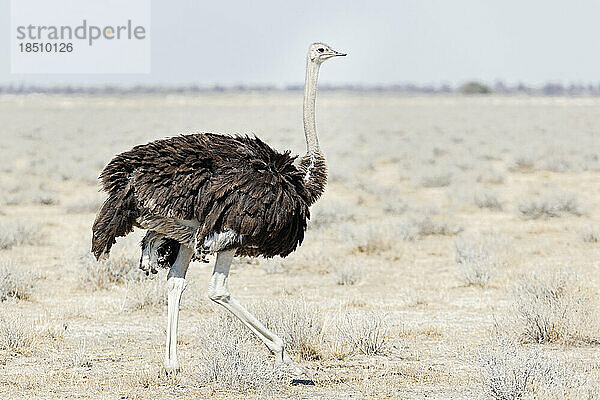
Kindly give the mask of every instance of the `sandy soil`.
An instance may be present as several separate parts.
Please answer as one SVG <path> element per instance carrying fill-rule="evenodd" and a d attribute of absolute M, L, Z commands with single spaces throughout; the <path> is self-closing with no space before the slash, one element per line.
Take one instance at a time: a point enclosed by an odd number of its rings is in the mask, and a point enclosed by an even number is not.
<path fill-rule="evenodd" d="M 273 389 L 227 390 L 202 378 L 207 325 L 224 311 L 204 299 L 212 264 L 193 263 L 184 297 L 191 299 L 181 312 L 179 351 L 183 372 L 174 378 L 161 375 L 167 307 L 150 305 L 132 306 L 141 278 L 95 290 L 85 280 L 85 263 L 80 259 L 89 247 L 90 227 L 102 195 L 97 193 L 96 176 L 114 154 L 155 138 L 196 131 L 254 133 L 280 149 L 302 153 L 301 93 L 209 93 L 196 96 L 181 95 L 108 97 L 30 96 L 0 96 L 0 224 L 21 223 L 39 233 L 37 239 L 0 250 L 0 260 L 14 264 L 32 278 L 31 292 L 27 299 L 10 299 L 0 303 L 0 318 L 18 318 L 31 331 L 32 343 L 19 350 L 0 349 L 0 399 L 45 398 L 260 398 L 264 397 L 342 399 L 350 398 L 451 399 L 487 398 L 481 356 L 495 343 L 494 322 L 507 326 L 514 315 L 514 285 L 523 273 L 566 270 L 577 277 L 594 318 L 600 286 L 600 244 L 583 240 L 583 234 L 598 227 L 600 200 L 600 100 L 584 98 L 458 97 L 451 96 L 413 97 L 385 94 L 322 93 L 317 104 L 319 138 L 329 161 L 330 179 L 326 194 L 315 207 L 304 245 L 285 261 L 243 260 L 233 268 L 229 289 L 245 304 L 302 300 L 320 313 L 324 321 L 323 343 L 335 340 L 334 318 L 345 313 L 381 316 L 387 325 L 385 348 L 379 354 L 365 355 L 356 350 L 339 359 L 324 345 L 317 359 L 298 361 L 313 373 L 315 385 L 280 385 Z M 585 376 L 591 386 L 600 384 L 600 356 L 593 317 L 587 341 L 521 345 L 556 359 Z M 488 282 L 470 286 L 456 260 L 456 241 L 481 242 L 498 261 Z M 525 219 L 518 209 L 532 199 L 548 199 L 554 196 L 572 196 L 581 211 L 550 218 Z M 120 242 L 118 250 L 139 258 L 138 233 Z M 360 280 L 354 285 L 337 285 L 341 271 L 350 266 Z M 439 229 L 423 230 L 425 214 Z M 497 207 L 479 200 L 482 194 L 497 201 Z M 250 343 L 255 354 L 267 353 L 258 343 Z M 271 360 L 264 358 L 267 371 Z"/>

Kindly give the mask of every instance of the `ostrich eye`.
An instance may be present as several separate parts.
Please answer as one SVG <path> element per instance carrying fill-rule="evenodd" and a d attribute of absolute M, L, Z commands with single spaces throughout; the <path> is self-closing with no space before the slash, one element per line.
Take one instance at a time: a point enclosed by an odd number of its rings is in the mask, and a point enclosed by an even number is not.
<path fill-rule="evenodd" d="M 324 48 L 318 48 L 318 50 L 321 54 L 322 53 L 324 52 Z"/>

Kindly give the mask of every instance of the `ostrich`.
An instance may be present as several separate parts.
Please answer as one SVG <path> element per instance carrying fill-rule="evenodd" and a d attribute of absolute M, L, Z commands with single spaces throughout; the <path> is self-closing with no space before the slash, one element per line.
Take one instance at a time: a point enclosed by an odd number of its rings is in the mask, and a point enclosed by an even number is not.
<path fill-rule="evenodd" d="M 285 349 L 283 340 L 268 329 L 232 297 L 226 285 L 233 256 L 287 256 L 302 243 L 309 216 L 309 207 L 323 194 L 327 175 L 325 159 L 320 149 L 315 126 L 315 106 L 319 68 L 325 60 L 345 55 L 322 43 L 312 43 L 307 54 L 303 109 L 303 119 L 307 153 L 297 160 L 289 151 L 280 154 L 255 136 L 234 136 L 203 133 L 176 136 L 137 146 L 113 158 L 100 175 L 103 190 L 109 193 L 93 224 L 92 251 L 96 258 L 107 257 L 117 237 L 125 236 L 136 227 L 148 230 L 142 241 L 141 270 L 156 273 L 156 268 L 167 268 L 168 311 L 166 347 L 164 366 L 167 373 L 178 373 L 180 368 L 176 351 L 179 306 L 189 262 L 195 257 L 205 260 L 206 254 L 216 254 L 214 269 L 208 287 L 208 297 L 232 313 L 263 342 L 276 359 L 276 364 L 298 375 L 306 375 L 306 370 L 292 362 Z"/>

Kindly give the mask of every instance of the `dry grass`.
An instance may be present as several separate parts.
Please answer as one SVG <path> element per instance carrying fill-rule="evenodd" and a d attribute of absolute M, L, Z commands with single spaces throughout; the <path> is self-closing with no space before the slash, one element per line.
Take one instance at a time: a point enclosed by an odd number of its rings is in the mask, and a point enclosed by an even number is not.
<path fill-rule="evenodd" d="M 20 316 L 0 316 L 0 349 L 12 353 L 22 353 L 28 351 L 34 343 L 35 335 L 34 327 Z"/>
<path fill-rule="evenodd" d="M 521 218 L 526 219 L 535 219 L 561 217 L 571 215 L 580 216 L 585 214 L 575 195 L 566 193 L 559 193 L 541 196 L 530 200 L 521 202 L 518 207 Z"/>
<path fill-rule="evenodd" d="M 14 298 L 17 299 L 26 299 L 30 296 L 33 285 L 33 279 L 28 271 L 23 271 L 23 267 L 12 262 L 2 261 L 0 259 L 0 302 L 5 300 Z"/>
<path fill-rule="evenodd" d="M 600 241 L 600 227 L 596 226 L 592 226 L 583 231 L 582 236 L 582 240 L 587 243 L 599 243 Z"/>
<path fill-rule="evenodd" d="M 534 157 L 530 155 L 526 154 L 520 154 L 513 159 L 512 163 L 508 166 L 509 171 L 516 172 L 534 172 L 536 162 Z"/>
<path fill-rule="evenodd" d="M 505 183 L 506 177 L 504 174 L 492 168 L 488 168 L 478 173 L 476 180 L 478 183 L 482 183 L 499 185 Z"/>
<path fill-rule="evenodd" d="M 25 182 L 10 186 L 0 187 L 0 204 L 9 205 L 23 205 L 27 204 L 34 205 L 55 205 L 59 203 L 57 193 L 53 190 L 49 188 L 43 183 L 38 183 L 29 179 L 25 179 Z"/>
<path fill-rule="evenodd" d="M 448 236 L 452 236 L 457 234 L 462 231 L 462 227 L 452 225 L 442 220 L 436 218 L 429 213 L 417 214 L 408 216 L 397 228 L 398 234 L 401 239 L 410 241 L 427 236 L 435 235 Z"/>
<path fill-rule="evenodd" d="M 0 304 L 6 324 L 9 345 L 0 348 L 0 399 L 13 400 L 24 398 L 146 399 L 167 398 L 190 399 L 322 398 L 409 399 L 432 398 L 466 400 L 495 397 L 484 387 L 493 385 L 508 397 L 528 399 L 596 398 L 573 387 L 589 388 L 600 383 L 596 321 L 599 284 L 596 268 L 600 253 L 593 222 L 600 206 L 598 137 L 591 127 L 598 125 L 599 98 L 412 96 L 324 91 L 319 98 L 321 141 L 331 175 L 325 195 L 310 209 L 312 217 L 302 247 L 285 259 L 236 259 L 229 278 L 230 292 L 285 339 L 293 358 L 312 373 L 315 386 L 294 386 L 278 377 L 267 349 L 243 326 L 205 298 L 213 264 L 192 263 L 188 272 L 188 286 L 183 294 L 178 351 L 183 372 L 174 378 L 161 375 L 166 323 L 165 270 L 152 280 L 138 270 L 140 229 L 117 243 L 109 260 L 97 264 L 88 253 L 93 214 L 103 196 L 97 193 L 98 173 L 115 154 L 160 137 L 199 130 L 256 134 L 277 149 L 301 153 L 305 149 L 298 92 L 236 92 L 158 96 L 0 96 L 0 117 L 6 129 L 0 131 L 0 227 L 1 241 L 0 259 L 12 260 L 17 271 L 32 273 L 35 283 L 28 301 L 10 298 Z M 519 277 L 530 270 L 539 281 L 561 275 L 548 268 L 537 271 L 535 265 L 571 264 L 570 275 L 580 276 L 555 299 L 537 286 L 562 287 L 553 283 L 523 285 Z M 471 353 L 488 342 L 488 331 L 495 318 L 499 330 L 517 342 L 516 348 L 496 344 L 483 349 L 497 358 L 487 368 Z M 523 392 L 520 370 L 537 377 Z M 576 202 L 553 199 L 558 192 L 571 193 Z M 538 377 L 550 364 L 553 384 Z M 527 200 L 522 219 L 516 214 L 521 200 Z M 589 219 L 572 217 L 589 209 Z M 261 312 L 263 299 L 273 303 Z"/>
<path fill-rule="evenodd" d="M 339 316 L 336 322 L 336 327 L 340 335 L 336 340 L 342 340 L 348 343 L 352 349 L 368 356 L 380 354 L 384 354 L 388 343 L 388 328 L 386 319 L 383 315 L 373 312 L 347 313 Z M 345 347 L 338 344 L 334 348 L 339 349 Z M 341 350 L 337 350 L 338 355 Z"/>
<path fill-rule="evenodd" d="M 33 226 L 19 221 L 10 221 L 8 222 L 0 222 L 0 250 L 6 250 L 15 246 L 32 245 L 37 245 L 41 237 L 40 231 Z"/>
<path fill-rule="evenodd" d="M 292 299 L 282 299 L 278 301 L 266 301 L 254 304 L 252 308 L 256 317 L 279 336 L 284 340 L 286 351 L 300 360 L 315 360 L 321 358 L 323 354 L 323 348 L 324 322 L 323 315 L 318 305 L 308 303 L 304 300 Z"/>
<path fill-rule="evenodd" d="M 159 276 L 137 281 L 126 281 L 125 308 L 132 310 L 138 310 L 152 308 L 167 307 L 167 289 L 166 280 L 164 276 Z"/>
<path fill-rule="evenodd" d="M 503 208 L 502 204 L 498 198 L 497 194 L 491 192 L 485 191 L 476 191 L 473 197 L 473 201 L 476 206 L 480 208 L 495 210 L 501 211 Z"/>
<path fill-rule="evenodd" d="M 336 272 L 336 281 L 337 285 L 346 286 L 351 286 L 359 283 L 362 277 L 362 268 L 358 265 L 348 265 L 338 269 Z"/>
<path fill-rule="evenodd" d="M 449 186 L 452 182 L 452 178 L 453 176 L 451 172 L 441 170 L 439 171 L 434 171 L 422 176 L 420 182 L 422 187 L 429 188 L 434 188 L 445 187 Z"/>
<path fill-rule="evenodd" d="M 257 392 L 264 395 L 277 390 L 280 385 L 276 372 L 273 368 L 273 364 L 267 357 L 264 351 L 257 352 L 252 340 L 245 327 L 231 316 L 221 313 L 206 323 L 202 331 L 201 344 L 202 349 L 200 366 L 195 378 L 200 384 L 209 385 L 216 390 L 231 391 L 239 393 Z"/>
<path fill-rule="evenodd" d="M 370 255 L 383 253 L 392 249 L 397 239 L 393 227 L 388 224 L 379 224 L 372 223 L 360 226 L 347 227 L 344 233 L 346 237 L 348 237 L 353 246 L 358 252 Z"/>
<path fill-rule="evenodd" d="M 529 343 L 546 343 L 593 342 L 598 339 L 598 326 L 596 317 L 597 313 L 588 293 L 582 286 L 576 275 L 563 271 L 554 272 L 548 268 L 538 268 L 537 271 L 523 276 L 518 280 L 513 294 L 514 308 L 514 321 L 506 326 L 512 328 L 519 339 Z"/>
<path fill-rule="evenodd" d="M 461 281 L 467 286 L 476 286 L 483 287 L 487 285 L 491 278 L 497 274 L 498 270 L 502 263 L 497 258 L 497 256 L 490 254 L 488 247 L 492 246 L 482 238 L 475 240 L 462 238 L 455 241 L 455 259 L 461 270 L 460 275 Z"/>
<path fill-rule="evenodd" d="M 330 227 L 335 224 L 341 222 L 354 220 L 354 215 L 349 207 L 343 203 L 331 201 L 324 201 L 316 204 L 314 208 L 311 211 L 311 217 L 308 224 L 308 229 L 320 229 Z"/>
<path fill-rule="evenodd" d="M 65 206 L 66 213 L 75 214 L 96 213 L 100 208 L 103 202 L 96 196 L 91 197 L 80 197 L 70 200 Z"/>
<path fill-rule="evenodd" d="M 504 339 L 499 341 L 491 346 L 480 350 L 480 358 L 482 365 L 482 381 L 485 395 L 492 399 L 501 400 L 529 399 L 534 400 L 562 400 L 595 399 L 600 393 L 598 389 L 582 371 L 554 357 L 548 357 L 535 348 L 524 348 L 509 340 Z"/>
<path fill-rule="evenodd" d="M 109 258 L 97 262 L 86 248 L 77 250 L 76 254 L 73 258 L 77 261 L 77 267 L 80 271 L 79 281 L 82 287 L 95 290 L 104 289 L 131 281 L 138 281 L 146 277 L 139 269 L 139 260 L 131 248 L 120 249 L 118 248 L 112 250 Z"/>

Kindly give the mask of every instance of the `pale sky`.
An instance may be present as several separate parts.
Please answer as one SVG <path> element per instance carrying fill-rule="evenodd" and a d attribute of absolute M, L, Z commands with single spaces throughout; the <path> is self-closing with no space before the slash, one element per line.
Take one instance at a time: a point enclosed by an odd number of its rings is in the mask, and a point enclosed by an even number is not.
<path fill-rule="evenodd" d="M 391 84 L 398 83 L 437 84 L 446 82 L 454 85 L 472 79 L 493 82 L 500 79 L 510 83 L 523 82 L 534 85 L 549 81 L 568 83 L 600 83 L 600 52 L 598 48 L 600 36 L 600 2 L 584 0 L 571 1 L 541 0 L 451 0 L 343 1 L 328 0 L 284 2 L 280 0 L 248 1 L 152 0 L 152 73 L 144 75 L 10 75 L 8 55 L 9 25 L 8 0 L 0 0 L 0 83 L 17 82 L 36 84 L 196 84 L 200 85 L 267 84 L 281 85 L 301 83 L 304 77 L 304 59 L 308 45 L 314 41 L 324 41 L 336 49 L 348 53 L 348 58 L 331 60 L 322 68 L 321 82 L 332 84 Z"/>

